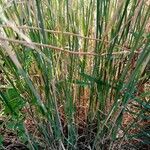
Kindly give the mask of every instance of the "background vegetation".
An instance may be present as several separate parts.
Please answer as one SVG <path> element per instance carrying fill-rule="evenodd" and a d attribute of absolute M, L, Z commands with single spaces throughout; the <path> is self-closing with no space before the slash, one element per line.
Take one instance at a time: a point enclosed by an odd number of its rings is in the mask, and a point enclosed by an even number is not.
<path fill-rule="evenodd" d="M 32 0 L 28 1 L 14 0 L 10 1 L 6 0 L 0 0 L 0 86 L 0 106 L 1 110 L 0 115 L 1 122 L 0 127 L 11 131 L 16 134 L 20 141 L 26 144 L 29 149 L 57 149 L 61 150 L 87 149 L 91 150 L 112 149 L 122 149 L 126 143 L 133 144 L 132 140 L 137 143 L 144 143 L 148 144 L 149 132 L 149 126 L 145 126 L 149 120 L 149 80 L 150 74 L 149 70 L 150 54 L 150 30 L 149 26 L 150 8 L 149 2 L 145 0 L 59 0 Z M 5 140 L 2 133 L 0 140 L 3 144 Z"/>

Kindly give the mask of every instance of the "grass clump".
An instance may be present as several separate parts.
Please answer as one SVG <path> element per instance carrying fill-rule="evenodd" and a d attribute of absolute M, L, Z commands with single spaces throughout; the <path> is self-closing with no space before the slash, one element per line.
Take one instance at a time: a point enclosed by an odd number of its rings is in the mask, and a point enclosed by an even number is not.
<path fill-rule="evenodd" d="M 127 0 L 118 1 L 116 0 L 83 0 L 79 1 L 61 0 L 41 1 L 37 0 L 25 1 L 5 1 L 1 0 L 0 3 L 0 68 L 1 72 L 0 77 L 1 82 L 0 89 L 0 98 L 1 116 L 4 116 L 1 126 L 12 130 L 29 149 L 60 149 L 64 150 L 85 149 L 93 150 L 110 149 L 122 149 L 130 140 L 134 140 L 131 144 L 139 140 L 137 133 L 144 134 L 140 130 L 143 126 L 143 122 L 148 122 L 149 96 L 149 86 L 148 82 L 149 78 L 150 44 L 149 24 L 150 10 L 150 6 L 147 1 Z M 142 141 L 147 143 L 147 139 Z"/>

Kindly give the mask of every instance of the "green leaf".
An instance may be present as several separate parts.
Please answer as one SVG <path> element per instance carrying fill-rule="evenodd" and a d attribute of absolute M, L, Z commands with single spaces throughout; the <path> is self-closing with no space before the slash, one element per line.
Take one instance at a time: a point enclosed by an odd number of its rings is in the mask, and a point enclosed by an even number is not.
<path fill-rule="evenodd" d="M 97 81 L 96 78 L 93 77 L 85 73 L 80 73 L 81 76 L 85 78 L 84 79 L 89 81 L 92 82 L 96 82 Z"/>
<path fill-rule="evenodd" d="M 4 140 L 3 136 L 1 134 L 0 136 L 0 145 L 2 145 Z"/>
<path fill-rule="evenodd" d="M 21 96 L 17 93 L 15 89 L 8 89 L 6 92 L 6 96 L 9 100 L 9 106 L 10 104 L 13 110 L 14 111 L 19 115 L 20 110 L 24 107 L 25 103 Z M 6 106 L 5 109 L 5 113 L 9 113 L 9 107 Z"/>

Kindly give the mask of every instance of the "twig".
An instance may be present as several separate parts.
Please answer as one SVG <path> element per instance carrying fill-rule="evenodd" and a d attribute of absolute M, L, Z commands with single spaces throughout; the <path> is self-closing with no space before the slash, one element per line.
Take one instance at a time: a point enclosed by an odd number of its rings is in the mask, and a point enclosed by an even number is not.
<path fill-rule="evenodd" d="M 86 36 L 85 36 L 78 34 L 70 32 L 58 31 L 46 29 L 43 30 L 46 32 L 56 34 L 62 34 L 67 35 L 74 36 L 85 39 L 89 40 L 98 41 L 99 41 L 109 44 L 111 43 L 111 41 L 107 41 L 102 39 L 94 38 Z M 37 27 L 25 26 L 27 25 L 21 26 L 17 26 L 17 25 L 15 26 L 19 29 L 26 29 L 37 30 L 41 30 L 41 28 Z M 115 45 L 119 48 L 124 49 L 129 51 L 130 49 L 125 46 Z M 9 25 L 0 25 L 0 27 L 7 28 L 13 28 Z"/>
<path fill-rule="evenodd" d="M 66 50 L 63 48 L 58 47 L 51 45 L 47 44 L 43 44 L 35 42 L 30 42 L 30 43 L 26 41 L 22 40 L 10 39 L 11 38 L 0 37 L 0 40 L 2 40 L 14 43 L 22 44 L 27 46 L 32 44 L 33 45 L 40 47 L 50 48 L 52 49 L 66 53 L 68 53 L 76 55 L 85 55 L 100 56 L 104 56 L 109 55 L 109 53 L 95 54 L 97 53 L 89 52 L 81 52 Z M 113 52 L 112 55 L 124 54 L 128 54 L 131 52 L 129 51 L 120 51 L 118 52 Z M 135 51 L 135 53 L 141 53 L 136 51 Z"/>

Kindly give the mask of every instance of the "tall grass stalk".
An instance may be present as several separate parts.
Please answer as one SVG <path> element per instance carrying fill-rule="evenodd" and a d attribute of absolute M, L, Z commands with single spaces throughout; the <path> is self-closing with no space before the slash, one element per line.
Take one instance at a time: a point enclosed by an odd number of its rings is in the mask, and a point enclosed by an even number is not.
<path fill-rule="evenodd" d="M 106 142 L 109 150 L 115 148 L 117 142 L 121 141 L 119 147 L 121 146 L 128 136 L 130 129 L 136 128 L 136 122 L 140 121 L 147 112 L 138 110 L 135 114 L 127 108 L 136 102 L 141 110 L 141 106 L 146 110 L 149 104 L 146 100 L 148 96 L 139 90 L 141 86 L 144 88 L 146 82 L 149 77 L 147 69 L 150 61 L 150 40 L 149 29 L 150 5 L 144 0 L 101 0 L 53 0 L 41 1 L 37 0 L 25 1 L 8 1 L 0 0 L 0 69 L 5 80 L 4 86 L 7 88 L 0 88 L 0 98 L 3 109 L 3 114 L 8 115 L 12 118 L 8 121 L 15 124 L 13 129 L 20 128 L 21 132 L 19 137 L 24 142 L 28 142 L 29 149 L 63 149 L 89 149 L 96 150 L 105 149 Z M 134 118 L 129 125 L 123 128 L 124 115 L 128 113 Z M 26 123 L 29 119 L 34 125 L 34 130 L 39 132 L 29 132 Z M 125 135 L 119 135 L 121 130 Z"/>

